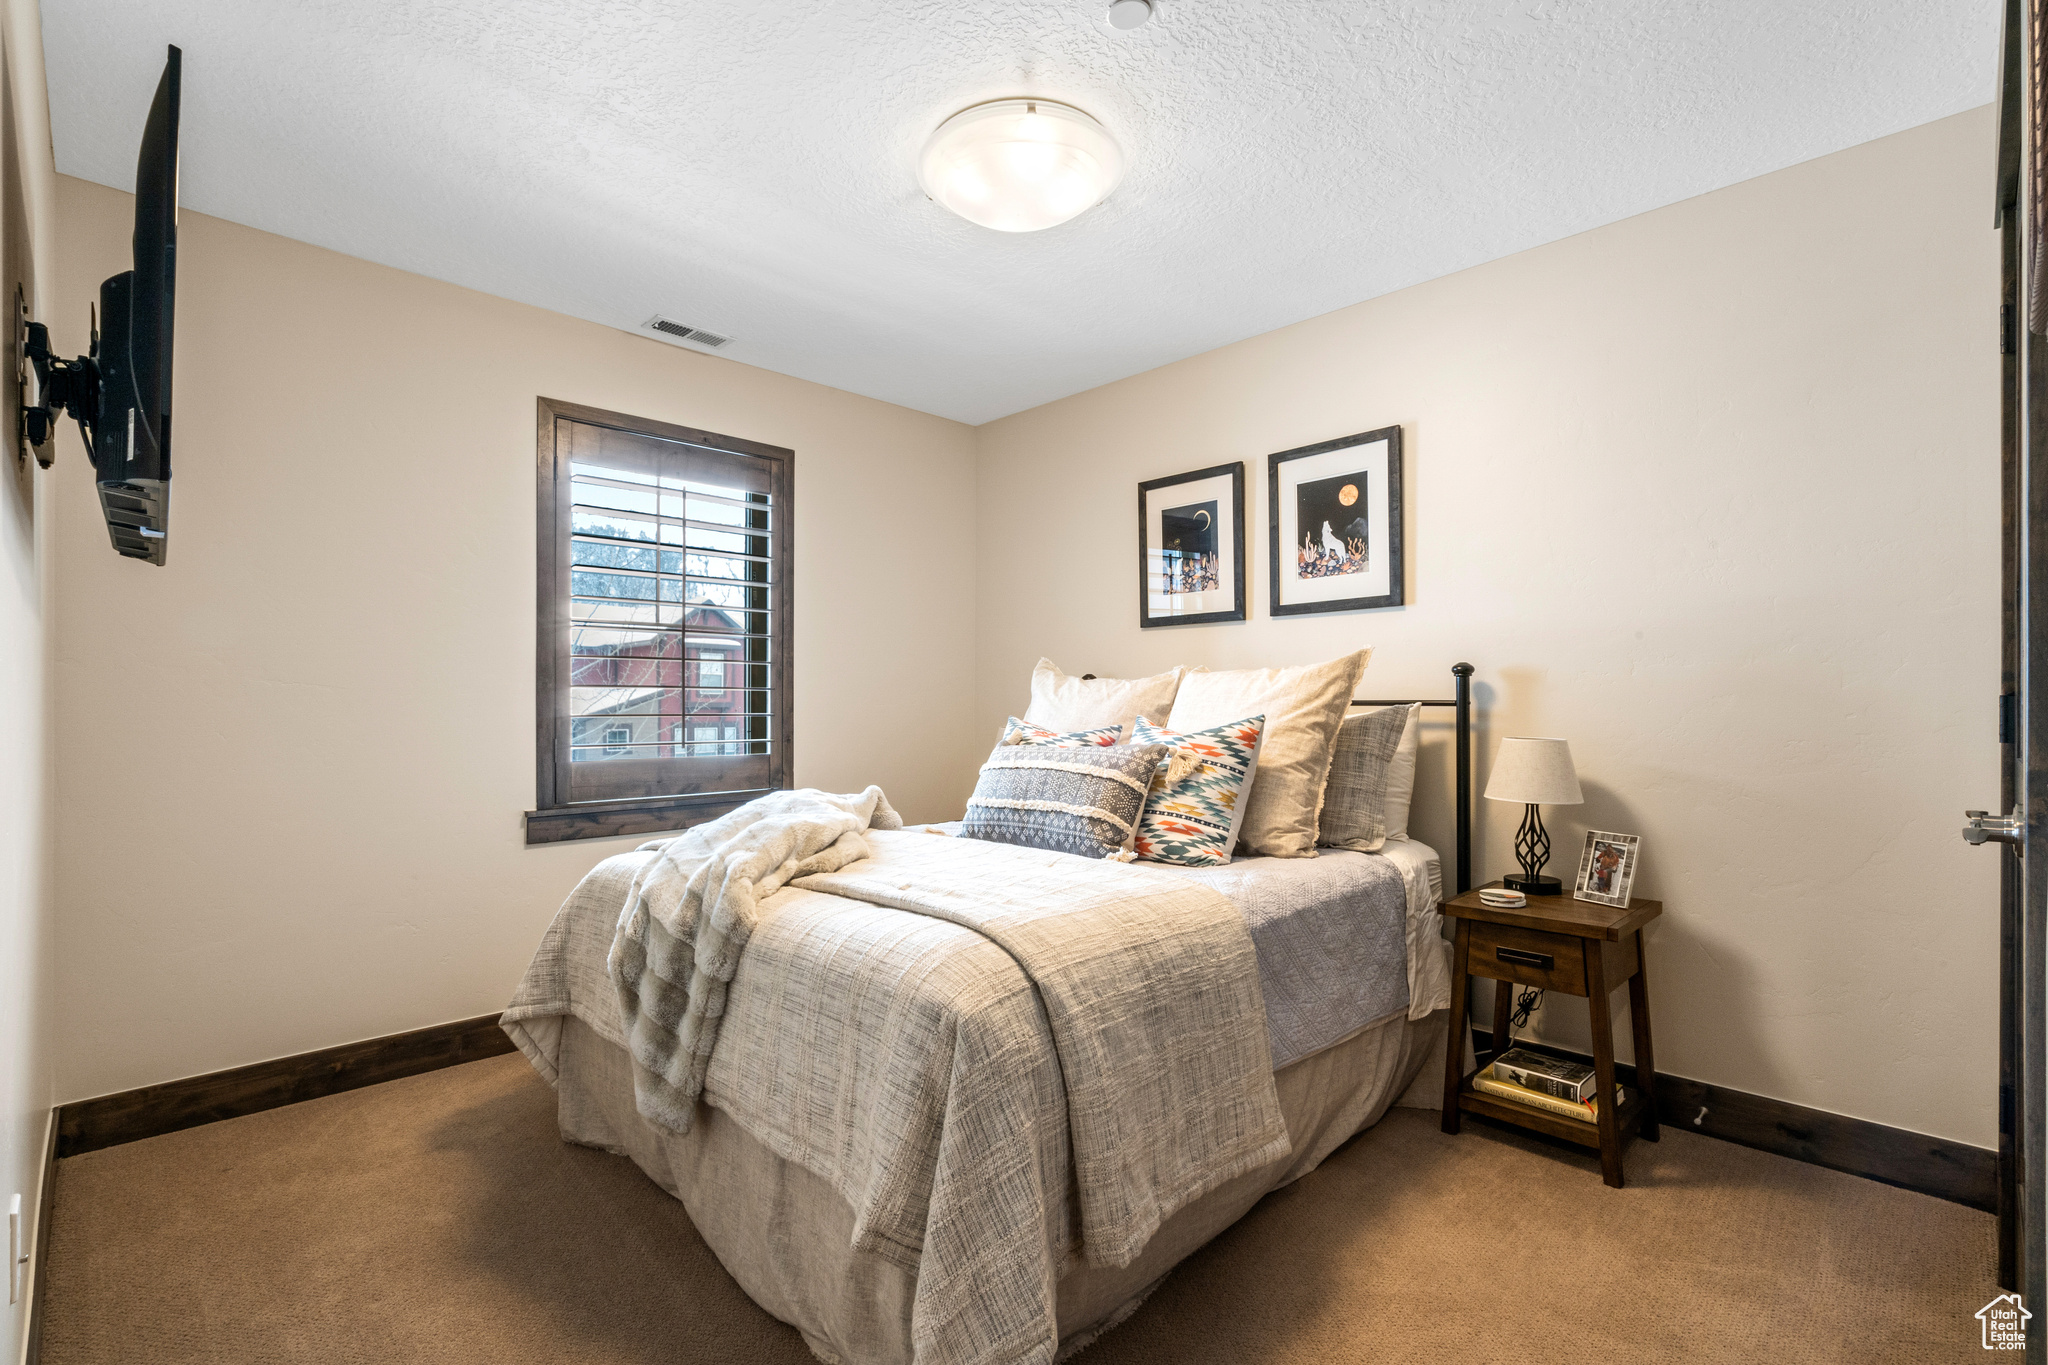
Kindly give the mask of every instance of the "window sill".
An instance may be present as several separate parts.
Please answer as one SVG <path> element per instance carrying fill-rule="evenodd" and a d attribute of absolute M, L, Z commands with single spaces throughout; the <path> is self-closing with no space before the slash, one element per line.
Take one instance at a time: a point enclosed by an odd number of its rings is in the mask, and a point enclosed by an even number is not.
<path fill-rule="evenodd" d="M 767 793 L 765 789 L 585 803 L 525 812 L 526 842 L 529 846 L 576 840 L 678 832 L 719 817 Z"/>

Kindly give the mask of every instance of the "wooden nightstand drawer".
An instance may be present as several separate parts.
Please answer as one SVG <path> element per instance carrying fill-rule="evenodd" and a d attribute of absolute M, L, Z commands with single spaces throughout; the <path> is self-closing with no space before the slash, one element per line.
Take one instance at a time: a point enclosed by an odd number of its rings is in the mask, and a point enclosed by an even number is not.
<path fill-rule="evenodd" d="M 1474 922 L 1471 929 L 1466 970 L 1474 975 L 1585 997 L 1588 993 L 1582 939 L 1573 936 L 1532 930 L 1510 925 Z"/>

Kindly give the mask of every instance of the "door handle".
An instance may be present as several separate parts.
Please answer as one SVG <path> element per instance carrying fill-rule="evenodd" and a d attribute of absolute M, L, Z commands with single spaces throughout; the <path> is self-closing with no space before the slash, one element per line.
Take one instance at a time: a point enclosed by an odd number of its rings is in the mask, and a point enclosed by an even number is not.
<path fill-rule="evenodd" d="M 2022 846 L 2025 835 L 2025 822 L 2016 806 L 2011 815 L 2003 818 L 1990 816 L 1987 811 L 1973 810 L 1965 812 L 1967 823 L 1962 832 L 1965 842 L 1977 846 L 1988 841 Z"/>

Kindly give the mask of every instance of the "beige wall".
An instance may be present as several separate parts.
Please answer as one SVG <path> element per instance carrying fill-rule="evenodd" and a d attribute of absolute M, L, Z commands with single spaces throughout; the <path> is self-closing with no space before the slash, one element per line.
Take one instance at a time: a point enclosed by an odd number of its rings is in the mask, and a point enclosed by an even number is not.
<path fill-rule="evenodd" d="M 193 214 L 184 216 L 174 536 L 164 571 L 114 557 L 83 485 L 59 507 L 58 758 L 62 1098 L 81 1097 L 495 1009 L 565 891 L 588 866 L 631 840 L 525 849 L 518 814 L 532 804 L 532 400 L 538 393 L 784 444 L 799 451 L 798 781 L 842 789 L 878 780 L 913 819 L 953 814 L 1038 653 L 1098 674 L 1291 663 L 1376 644 L 1368 692 L 1442 695 L 1455 659 L 1480 666 L 1482 766 L 1503 734 L 1569 736 L 1589 803 L 1551 812 L 1563 863 L 1587 826 L 1644 835 L 1642 891 L 1669 903 L 1652 940 L 1660 1062 L 1672 1072 L 1989 1146 L 1994 1141 L 1995 858 L 1956 840 L 1957 811 L 1996 798 L 1996 260 L 1986 212 L 1992 119 L 1980 110 L 1270 334 L 975 430 L 361 262 Z M 1265 453 L 1395 422 L 1409 443 L 1408 608 L 1276 622 L 1266 608 Z M 1130 557 L 1136 481 L 1238 458 L 1251 463 L 1251 622 L 1139 632 Z M 59 344 L 79 346 L 84 300 L 127 260 L 128 197 L 62 180 Z M 1442 745 L 1423 776 L 1417 826 L 1450 853 Z M 1516 810 L 1480 804 L 1483 876 L 1506 869 Z M 1543 1032 L 1581 1042 L 1580 1005 L 1560 1001 Z"/>
<path fill-rule="evenodd" d="M 796 781 L 841 790 L 877 781 L 912 819 L 956 812 L 972 779 L 972 430 L 958 424 L 399 272 L 189 212 L 181 220 L 175 471 L 169 565 L 159 570 L 113 554 L 89 492 L 74 488 L 61 509 L 58 560 L 66 586 L 59 641 L 61 1093 L 74 1099 L 502 1008 L 554 910 L 582 872 L 637 839 L 525 848 L 520 814 L 534 804 L 534 399 L 540 394 L 786 446 L 797 451 Z M 85 305 L 103 277 L 127 267 L 132 199 L 67 177 L 60 181 L 62 344 L 80 346 Z M 73 483 L 81 456 L 74 432 L 63 451 Z"/>
<path fill-rule="evenodd" d="M 1997 800 L 1998 583 L 1997 264 L 1990 221 L 1993 119 L 1985 108 L 1275 332 L 981 427 L 978 735 L 1026 702 L 1028 668 L 1042 651 L 1073 672 L 1142 675 L 1181 661 L 1223 667 L 1296 663 L 1374 644 L 1368 694 L 1447 695 L 1451 662 L 1475 662 L 1483 701 L 1481 773 L 1501 735 L 1569 737 L 1588 802 L 1550 812 L 1566 876 L 1584 828 L 1640 832 L 1645 852 L 1638 892 L 1667 902 L 1650 942 L 1658 1063 L 1670 1072 L 1986 1146 L 1995 1145 L 1996 856 L 1960 843 L 1960 810 Z M 1409 605 L 1402 610 L 1277 620 L 1268 613 L 1266 454 L 1398 422 L 1407 450 Z M 1250 465 L 1250 621 L 1140 632 L 1135 624 L 1135 483 L 1240 458 Z M 1482 878 L 1510 870 L 1517 809 L 1480 801 Z M 1450 855 L 1442 766 L 1424 777 L 1422 831 Z M 1581 1003 L 1557 1001 L 1542 1027 L 1561 1042 L 1585 1038 Z"/>
<path fill-rule="evenodd" d="M 37 472 L 32 462 L 18 461 L 14 444 L 19 402 L 10 383 L 0 406 L 0 561 L 0 1205 L 19 1193 L 28 1235 L 35 1236 L 46 1137 L 53 1098 L 52 1064 L 50 835 L 53 780 L 48 739 L 52 577 L 48 530 L 59 471 Z M 7 0 L 0 17 L 10 145 L 5 150 L 8 169 L 0 194 L 0 285 L 21 284 L 33 313 L 45 314 L 52 244 L 48 210 L 55 191 L 38 9 L 33 0 Z M 27 1278 L 23 1294 L 0 1321 L 0 1360 L 20 1360 L 27 1321 Z"/>

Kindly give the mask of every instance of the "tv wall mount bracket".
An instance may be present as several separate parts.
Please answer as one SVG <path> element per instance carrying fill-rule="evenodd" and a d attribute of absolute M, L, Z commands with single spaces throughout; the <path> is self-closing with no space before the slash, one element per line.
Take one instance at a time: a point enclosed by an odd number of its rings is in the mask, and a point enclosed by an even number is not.
<path fill-rule="evenodd" d="M 23 291 L 16 286 L 15 332 L 20 415 L 18 436 L 24 452 L 32 454 L 41 468 L 49 469 L 54 461 L 54 435 L 59 416 L 67 410 L 80 426 L 89 457 L 95 448 L 94 420 L 97 413 L 101 375 L 97 357 L 100 341 L 96 318 L 93 323 L 89 355 L 67 359 L 52 354 L 46 325 L 30 320 Z"/>

